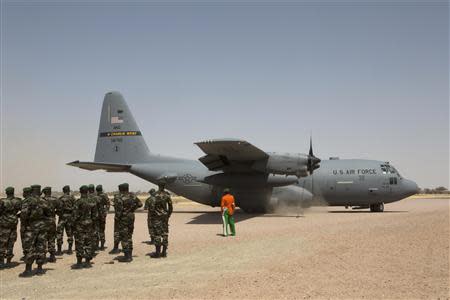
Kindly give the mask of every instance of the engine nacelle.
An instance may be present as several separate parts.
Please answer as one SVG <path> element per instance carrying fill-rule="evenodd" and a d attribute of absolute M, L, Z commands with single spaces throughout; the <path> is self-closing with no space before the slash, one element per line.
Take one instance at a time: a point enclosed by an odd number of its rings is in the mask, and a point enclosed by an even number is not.
<path fill-rule="evenodd" d="M 258 161 L 253 164 L 252 168 L 258 171 L 268 173 L 284 175 L 294 175 L 298 177 L 304 177 L 308 175 L 307 165 L 308 163 L 308 156 L 304 154 L 281 154 L 271 153 L 268 159 L 264 161 Z"/>
<path fill-rule="evenodd" d="M 312 205 L 313 197 L 312 193 L 305 189 L 301 187 L 297 186 L 288 186 L 284 187 L 281 187 L 273 189 L 271 198 L 269 202 L 271 208 L 275 209 L 278 207 L 296 207 L 300 206 L 304 208 L 310 207 Z"/>

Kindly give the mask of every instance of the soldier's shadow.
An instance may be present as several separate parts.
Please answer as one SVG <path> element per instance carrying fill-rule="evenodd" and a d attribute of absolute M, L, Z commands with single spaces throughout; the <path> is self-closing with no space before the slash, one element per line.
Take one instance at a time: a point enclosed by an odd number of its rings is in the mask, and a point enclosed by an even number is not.
<path fill-rule="evenodd" d="M 3 267 L 3 269 L 12 269 L 20 265 L 22 263 L 18 262 L 12 262 L 8 264 Z"/>
<path fill-rule="evenodd" d="M 45 275 L 48 271 L 52 271 L 55 269 L 51 268 L 43 267 L 43 274 L 37 274 L 37 270 L 33 270 L 33 272 L 32 270 L 33 276 L 40 276 Z"/>

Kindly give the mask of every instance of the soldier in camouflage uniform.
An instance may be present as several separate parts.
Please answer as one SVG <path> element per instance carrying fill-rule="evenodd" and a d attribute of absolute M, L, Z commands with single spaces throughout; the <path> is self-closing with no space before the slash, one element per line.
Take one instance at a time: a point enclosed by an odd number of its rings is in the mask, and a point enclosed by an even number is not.
<path fill-rule="evenodd" d="M 47 261 L 52 263 L 56 262 L 56 256 L 55 258 L 56 250 L 55 244 L 56 240 L 56 213 L 59 206 L 59 202 L 57 198 L 52 196 L 51 187 L 45 187 L 42 191 L 44 195 L 43 199 L 46 201 L 51 212 L 51 214 L 48 220 L 47 244 L 47 249 L 50 255 Z"/>
<path fill-rule="evenodd" d="M 113 203 L 112 205 L 114 206 L 114 231 L 114 245 L 113 249 L 108 253 L 111 254 L 115 254 L 120 253 L 119 246 L 120 241 L 119 226 L 119 217 L 118 217 L 116 208 L 117 206 L 117 202 L 119 198 L 119 194 L 114 194 Z"/>
<path fill-rule="evenodd" d="M 95 192 L 95 185 L 89 183 L 88 188 L 88 196 L 95 204 L 95 206 L 97 210 L 96 219 L 93 220 L 93 226 L 94 230 L 93 235 L 93 239 L 91 245 L 93 253 L 93 256 L 96 256 L 95 251 L 99 250 L 98 249 L 99 237 L 99 228 L 100 208 L 100 199 Z"/>
<path fill-rule="evenodd" d="M 23 255 L 20 260 L 25 261 L 26 253 L 27 246 L 26 245 L 28 241 L 26 240 L 26 236 L 25 232 L 28 230 L 22 220 L 22 214 L 20 217 L 20 234 L 22 247 Z M 31 196 L 31 189 L 30 187 L 26 187 L 24 188 L 23 189 L 23 199 L 21 202 L 21 207 L 25 206 Z"/>
<path fill-rule="evenodd" d="M 120 193 L 117 197 L 117 200 L 115 208 L 116 209 L 116 213 L 119 219 L 119 227 L 120 239 L 124 255 L 125 256 L 118 261 L 124 262 L 128 262 L 132 261 L 132 254 L 133 248 L 132 237 L 134 229 L 134 224 L 135 216 L 134 214 L 135 210 L 142 206 L 142 204 L 139 200 L 134 194 L 129 192 L 129 185 L 126 183 L 119 185 L 119 189 Z"/>
<path fill-rule="evenodd" d="M 57 255 L 62 255 L 62 247 L 63 243 L 64 231 L 66 232 L 68 244 L 68 249 L 67 253 L 72 255 L 73 237 L 73 226 L 72 217 L 73 209 L 75 202 L 75 198 L 70 193 L 70 186 L 67 185 L 63 187 L 63 191 L 64 195 L 59 198 L 59 204 L 57 212 L 58 216 L 57 235 Z"/>
<path fill-rule="evenodd" d="M 150 238 L 150 244 L 154 244 L 154 230 L 151 219 L 152 211 L 153 204 L 155 197 L 155 193 L 156 193 L 155 189 L 152 188 L 149 192 L 150 195 L 149 196 L 146 200 L 144 206 L 144 210 L 147 210 L 147 220 L 148 230 Z"/>
<path fill-rule="evenodd" d="M 27 199 L 22 207 L 21 218 L 22 225 L 26 226 L 27 230 L 25 232 L 26 248 L 27 246 L 25 259 L 26 267 L 24 272 L 19 275 L 22 277 L 28 277 L 33 275 L 31 271 L 33 262 L 36 261 L 38 266 L 36 274 L 40 275 L 44 273 L 42 266 L 45 262 L 48 225 L 48 221 L 51 216 L 51 210 L 48 206 L 48 202 L 40 197 L 41 193 L 41 185 L 32 185 L 32 196 Z"/>
<path fill-rule="evenodd" d="M 99 215 L 98 232 L 98 236 L 101 244 L 100 246 L 100 250 L 104 250 L 105 248 L 105 231 L 106 219 L 110 206 L 110 202 L 108 197 L 106 193 L 103 192 L 103 190 L 102 185 L 97 185 L 96 187 L 97 197 L 100 199 L 99 204 Z"/>
<path fill-rule="evenodd" d="M 18 215 L 21 209 L 21 199 L 14 197 L 14 187 L 6 187 L 5 192 L 7 197 L 0 200 L 0 268 L 5 267 L 5 256 L 7 260 L 7 265 L 11 264 L 12 257 L 14 256 L 13 252 L 14 244 L 17 239 L 17 231 Z"/>
<path fill-rule="evenodd" d="M 82 259 L 85 258 L 85 262 L 84 267 L 91 267 L 90 263 L 92 258 L 92 243 L 94 239 L 94 222 L 97 218 L 98 210 L 94 199 L 88 196 L 88 187 L 84 185 L 80 187 L 80 198 L 75 201 L 72 218 L 75 225 L 75 244 L 77 263 L 72 267 L 75 269 L 83 268 Z"/>
<path fill-rule="evenodd" d="M 167 257 L 168 238 L 169 228 L 168 222 L 173 210 L 172 200 L 169 193 L 164 190 L 166 184 L 162 183 L 159 183 L 159 189 L 155 195 L 155 199 L 153 204 L 151 217 L 154 228 L 155 236 L 155 245 L 156 251 L 150 255 L 152 258 Z M 161 244 L 163 248 L 161 253 Z"/>

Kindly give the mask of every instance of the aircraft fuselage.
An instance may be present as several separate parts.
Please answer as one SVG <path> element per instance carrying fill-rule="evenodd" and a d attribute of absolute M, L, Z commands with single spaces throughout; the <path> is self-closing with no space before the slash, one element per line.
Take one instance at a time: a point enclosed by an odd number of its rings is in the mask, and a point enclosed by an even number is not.
<path fill-rule="evenodd" d="M 190 200 L 212 206 L 219 206 L 222 189 L 229 186 L 236 197 L 237 205 L 249 211 L 266 211 L 279 200 L 277 195 L 285 195 L 281 201 L 294 205 L 310 206 L 317 202 L 313 200 L 321 200 L 331 206 L 356 206 L 367 207 L 375 203 L 388 203 L 400 200 L 417 193 L 417 185 L 412 181 L 401 177 L 397 170 L 387 163 L 375 160 L 347 159 L 323 160 L 320 167 L 312 175 L 299 179 L 295 184 L 284 186 L 273 186 L 255 183 L 244 186 L 234 186 L 225 183 L 221 186 L 207 184 L 202 182 L 207 177 L 218 173 L 209 171 L 205 166 L 198 161 L 168 158 L 165 162 L 161 157 L 158 162 L 132 165 L 130 173 L 156 184 L 160 178 L 166 176 L 174 179 L 167 184 L 167 189 Z M 294 193 L 287 194 L 283 192 L 294 189 Z"/>

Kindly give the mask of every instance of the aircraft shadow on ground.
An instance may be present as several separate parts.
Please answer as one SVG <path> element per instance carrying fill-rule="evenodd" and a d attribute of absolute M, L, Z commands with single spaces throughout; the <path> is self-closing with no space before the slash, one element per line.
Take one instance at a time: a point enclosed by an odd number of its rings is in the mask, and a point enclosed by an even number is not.
<path fill-rule="evenodd" d="M 340 214 L 338 213 L 345 214 L 359 214 L 357 213 L 378 214 L 395 213 L 406 213 L 409 211 L 385 211 L 380 213 L 368 211 L 350 210 L 348 211 L 328 211 L 328 213 L 335 213 Z"/>
<path fill-rule="evenodd" d="M 219 212 L 204 212 L 199 215 L 195 216 L 193 219 L 185 224 L 213 224 L 220 225 L 222 224 L 222 220 L 221 216 Z M 294 218 L 303 217 L 302 215 L 296 216 L 298 215 L 290 215 L 268 214 L 257 214 L 241 213 L 237 213 L 233 216 L 235 216 L 235 223 L 242 222 L 249 219 L 257 217 L 280 218 Z M 187 213 L 186 211 L 182 213 Z M 194 212 L 189 212 L 192 213 Z"/>

